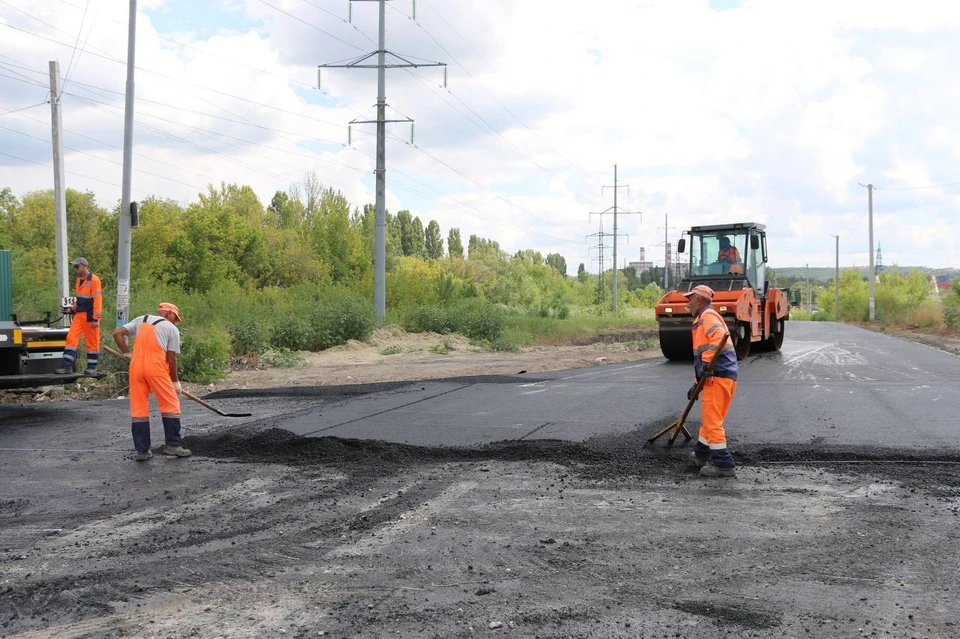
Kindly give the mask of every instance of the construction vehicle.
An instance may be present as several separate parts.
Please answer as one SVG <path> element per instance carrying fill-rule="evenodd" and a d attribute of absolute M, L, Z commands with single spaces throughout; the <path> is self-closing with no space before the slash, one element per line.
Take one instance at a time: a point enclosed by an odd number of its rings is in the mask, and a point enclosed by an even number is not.
<path fill-rule="evenodd" d="M 55 374 L 55 369 L 60 368 L 69 328 L 56 325 L 60 318 L 52 318 L 48 311 L 43 319 L 28 321 L 18 318 L 12 309 L 12 263 L 10 251 L 0 249 L 0 390 L 65 384 L 87 376 L 83 373 Z M 66 297 L 61 303 L 61 311 L 72 306 L 72 300 Z"/>
<path fill-rule="evenodd" d="M 789 301 L 782 290 L 771 286 L 766 277 L 765 267 L 768 260 L 765 225 L 756 223 L 737 223 L 724 225 L 694 226 L 683 234 L 689 237 L 689 256 L 684 277 L 675 288 L 664 295 L 655 308 L 662 354 L 669 360 L 692 360 L 692 317 L 684 294 L 697 285 L 705 285 L 714 290 L 713 307 L 726 321 L 739 361 L 749 356 L 751 349 L 779 351 L 783 343 L 785 323 L 789 318 Z M 688 238 L 682 237 L 677 244 L 677 254 L 685 253 Z"/>

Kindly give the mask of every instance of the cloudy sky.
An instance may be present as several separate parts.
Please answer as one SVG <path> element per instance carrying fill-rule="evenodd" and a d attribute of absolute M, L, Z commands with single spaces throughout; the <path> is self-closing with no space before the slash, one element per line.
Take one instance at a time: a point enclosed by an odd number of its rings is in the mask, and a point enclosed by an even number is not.
<path fill-rule="evenodd" d="M 884 264 L 960 267 L 960 85 L 957 81 L 960 2 L 882 0 L 603 0 L 593 3 L 547 0 L 390 0 L 386 12 L 386 49 L 410 61 L 447 63 L 447 87 L 441 66 L 387 71 L 388 117 L 417 123 L 388 125 L 387 204 L 389 211 L 407 208 L 426 222 L 497 240 L 508 252 L 528 248 L 565 255 L 571 273 L 581 261 L 593 273 L 599 267 L 598 232 L 606 232 L 604 257 L 611 266 L 613 216 L 590 215 L 613 207 L 614 164 L 618 166 L 618 207 L 643 214 L 618 216 L 618 263 L 635 260 L 643 247 L 649 260 L 663 262 L 665 233 L 671 244 L 689 225 L 751 220 L 767 224 L 772 267 L 834 265 L 835 235 L 839 235 L 841 267 L 868 263 L 867 190 L 858 184 L 874 183 L 874 225 Z M 317 88 L 317 65 L 348 62 L 376 50 L 378 3 L 341 0 L 140 0 L 137 22 L 134 200 L 153 195 L 188 203 L 211 182 L 251 184 L 264 202 L 313 170 L 325 184 L 340 190 L 356 205 L 374 202 L 374 125 L 354 124 L 348 145 L 348 121 L 375 119 L 376 70 L 328 69 Z M 128 2 L 120 0 L 0 0 L 0 184 L 19 194 L 52 186 L 48 64 L 57 59 L 65 85 L 62 100 L 68 187 L 94 192 L 102 206 L 113 207 L 120 197 Z"/>

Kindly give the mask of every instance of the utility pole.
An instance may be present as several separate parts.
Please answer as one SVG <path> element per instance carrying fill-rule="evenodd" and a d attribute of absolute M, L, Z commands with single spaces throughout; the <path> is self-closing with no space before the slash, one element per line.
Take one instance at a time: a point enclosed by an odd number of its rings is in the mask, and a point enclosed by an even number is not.
<path fill-rule="evenodd" d="M 835 266 L 835 306 L 834 321 L 840 321 L 839 304 L 839 281 L 840 277 L 839 264 L 839 235 L 834 235 L 836 242 L 836 246 L 835 253 L 836 257 Z"/>
<path fill-rule="evenodd" d="M 137 4 L 136 0 L 129 1 L 127 66 L 125 100 L 122 179 L 121 205 L 119 215 L 116 322 L 118 328 L 127 322 L 129 317 L 131 257 L 131 196 L 134 102 L 134 84 L 136 37 L 136 18 Z"/>
<path fill-rule="evenodd" d="M 637 214 L 642 216 L 642 213 L 622 210 L 618 209 L 618 188 L 626 188 L 629 194 L 629 185 L 618 185 L 617 170 L 617 165 L 614 165 L 614 186 L 602 186 L 602 193 L 605 188 L 613 188 L 614 206 L 599 213 L 595 213 L 591 212 L 591 215 L 595 214 L 603 215 L 612 211 L 614 220 L 613 229 L 612 292 L 612 308 L 613 312 L 617 312 L 618 306 L 618 283 L 617 250 L 618 225 L 617 218 L 618 214 Z M 601 268 L 602 266 L 602 254 L 601 256 Z"/>
<path fill-rule="evenodd" d="M 671 244 L 668 239 L 669 228 L 668 214 L 665 214 L 665 226 L 663 227 L 664 233 L 664 245 L 665 251 L 664 260 L 664 264 L 663 287 L 665 291 L 669 289 L 669 272 L 670 264 Z"/>
<path fill-rule="evenodd" d="M 599 306 L 603 305 L 605 288 L 603 277 L 605 260 L 604 255 L 604 249 L 609 247 L 603 243 L 604 237 L 610 234 L 603 232 L 603 223 L 601 217 L 599 229 L 597 233 L 586 236 L 589 237 L 598 237 L 598 242 L 597 249 L 599 254 L 598 261 L 599 261 L 598 276 L 598 285 L 596 297 L 597 305 Z"/>
<path fill-rule="evenodd" d="M 69 260 L 67 250 L 67 227 L 65 193 L 65 172 L 63 160 L 63 131 L 61 105 L 59 62 L 49 61 L 51 115 L 52 119 L 52 134 L 54 181 L 55 235 L 56 247 L 56 269 L 58 296 L 61 300 L 70 294 L 67 266 Z M 61 325 L 66 325 L 67 320 L 61 317 Z"/>
<path fill-rule="evenodd" d="M 437 66 L 444 67 L 444 87 L 447 87 L 446 63 L 414 63 L 385 49 L 385 0 L 350 0 L 351 2 L 374 1 L 379 3 L 379 34 L 377 51 L 365 54 L 346 64 L 321 64 L 318 69 L 318 89 L 321 85 L 320 68 L 376 68 L 378 72 L 377 120 L 353 120 L 348 125 L 373 123 L 377 124 L 376 163 L 375 243 L 374 250 L 374 309 L 377 317 L 382 319 L 385 315 L 385 254 L 386 232 L 385 191 L 385 125 L 389 122 L 407 122 L 411 124 L 411 143 L 413 135 L 413 119 L 386 120 L 385 69 L 390 68 L 413 68 Z M 386 54 L 388 54 L 402 62 L 386 64 Z M 377 64 L 365 63 L 376 54 Z M 348 143 L 351 137 L 348 128 Z M 350 13 L 352 21 L 352 3 Z"/>
<path fill-rule="evenodd" d="M 807 262 L 806 267 L 806 283 L 808 304 L 807 309 L 808 311 L 812 312 L 812 291 L 810 287 L 809 274 L 809 265 Z"/>
<path fill-rule="evenodd" d="M 869 229 L 869 268 L 868 272 L 869 282 L 869 321 L 875 321 L 875 270 L 873 246 L 874 242 L 873 231 L 873 194 L 874 186 L 871 184 L 861 185 L 868 189 L 868 207 Z"/>

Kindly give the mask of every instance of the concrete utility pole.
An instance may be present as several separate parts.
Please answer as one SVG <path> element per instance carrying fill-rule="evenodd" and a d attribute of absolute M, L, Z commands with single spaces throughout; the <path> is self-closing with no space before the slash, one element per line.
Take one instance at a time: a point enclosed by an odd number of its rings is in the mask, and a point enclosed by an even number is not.
<path fill-rule="evenodd" d="M 121 204 L 119 215 L 119 235 L 118 242 L 117 275 L 116 327 L 120 327 L 127 322 L 129 317 L 132 228 L 131 219 L 131 196 L 134 102 L 135 44 L 136 36 L 136 20 L 137 4 L 136 0 L 129 1 L 127 68 L 125 102 Z"/>
<path fill-rule="evenodd" d="M 808 304 L 807 309 L 808 311 L 812 312 L 812 291 L 810 287 L 809 274 L 809 265 L 807 262 L 806 267 L 806 283 Z"/>
<path fill-rule="evenodd" d="M 59 63 L 55 61 L 49 61 L 51 115 L 52 119 L 52 134 L 54 181 L 55 235 L 56 247 L 56 268 L 58 297 L 61 299 L 68 296 L 70 292 L 67 266 L 69 259 L 67 251 L 67 227 L 65 193 L 65 172 L 63 160 L 63 131 L 61 105 Z M 60 325 L 67 325 L 68 320 L 62 317 Z"/>
<path fill-rule="evenodd" d="M 871 184 L 861 185 L 868 189 L 868 207 L 869 229 L 869 269 L 868 273 L 869 285 L 869 321 L 875 321 L 875 270 L 873 246 L 874 242 L 873 233 L 873 194 L 874 186 Z"/>
<path fill-rule="evenodd" d="M 602 215 L 612 212 L 614 221 L 613 228 L 612 292 L 612 308 L 613 312 L 617 312 L 618 304 L 618 282 L 617 251 L 618 223 L 617 218 L 618 214 L 630 215 L 635 214 L 642 215 L 642 213 L 623 210 L 618 210 L 618 188 L 627 188 L 629 194 L 629 185 L 618 185 L 617 170 L 617 165 L 614 165 L 614 186 L 602 186 L 602 193 L 604 188 L 613 188 L 614 202 L 613 207 L 598 213 L 591 212 L 591 215 L 595 214 Z M 601 254 L 601 281 L 602 279 L 602 256 Z"/>
<path fill-rule="evenodd" d="M 840 317 L 839 310 L 839 281 L 840 277 L 839 262 L 839 235 L 834 235 L 836 242 L 836 248 L 835 253 L 836 257 L 835 268 L 835 309 L 834 317 L 835 321 L 839 321 Z"/>
<path fill-rule="evenodd" d="M 447 67 L 446 63 L 414 63 L 385 49 L 385 0 L 350 0 L 351 2 L 374 1 L 379 3 L 379 29 L 378 50 L 364 55 L 346 64 L 321 64 L 319 68 L 377 68 L 378 75 L 377 120 L 353 120 L 349 124 L 366 124 L 373 123 L 377 124 L 376 161 L 375 175 L 376 179 L 374 269 L 374 309 L 378 318 L 385 317 L 385 253 L 386 223 L 385 200 L 385 125 L 389 122 L 407 122 L 411 124 L 411 139 L 413 122 L 410 118 L 399 120 L 386 120 L 385 73 L 386 68 L 414 68 L 436 66 Z M 401 63 L 386 64 L 386 54 L 402 61 Z M 364 63 L 375 55 L 377 56 L 377 65 Z M 447 86 L 445 69 L 443 87 Z M 318 88 L 321 84 L 318 68 Z"/>

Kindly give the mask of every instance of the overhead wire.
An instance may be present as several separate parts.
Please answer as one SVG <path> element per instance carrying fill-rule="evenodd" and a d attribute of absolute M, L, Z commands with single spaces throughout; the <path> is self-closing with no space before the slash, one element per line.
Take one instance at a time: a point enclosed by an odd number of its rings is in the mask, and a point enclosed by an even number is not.
<path fill-rule="evenodd" d="M 106 184 L 120 189 L 121 185 L 91 176 L 80 173 L 70 170 L 65 170 L 66 173 L 94 181 Z M 42 163 L 15 155 L 0 151 L 0 155 L 12 158 L 20 161 L 50 169 L 54 168 L 51 165 Z M 138 189 L 132 189 L 145 195 L 151 195 L 148 193 Z"/>
<path fill-rule="evenodd" d="M 197 189 L 203 192 L 204 188 L 172 178 L 141 169 L 134 169 L 141 173 Z M 64 149 L 80 154 L 84 155 L 118 166 L 122 166 L 122 163 L 116 161 L 111 159 L 98 156 L 92 153 L 64 145 Z M 0 129 L 5 129 L 25 137 L 48 144 L 52 144 L 50 139 L 37 136 L 2 125 L 0 125 Z"/>
<path fill-rule="evenodd" d="M 560 157 L 593 181 L 602 186 L 603 182 L 571 160 L 558 150 L 554 148 L 534 131 L 518 116 L 495 96 L 490 90 L 471 74 L 469 70 L 448 50 L 418 21 L 411 18 L 414 23 L 462 70 L 500 106 L 523 127 L 546 146 Z M 463 41 L 467 41 L 442 15 L 434 6 L 433 13 L 441 20 Z"/>
<path fill-rule="evenodd" d="M 149 69 L 139 67 L 135 67 L 139 70 L 161 77 L 176 81 L 180 84 L 186 84 L 193 86 L 234 99 L 236 99 L 261 106 L 272 109 L 291 114 L 292 115 L 320 122 L 326 124 L 337 126 L 333 123 L 309 116 L 270 105 L 257 102 L 252 100 L 213 89 L 209 87 L 188 82 L 186 83 L 180 78 L 175 78 L 166 74 Z M 228 156 L 224 156 L 204 147 L 170 134 L 160 129 L 153 129 L 159 134 L 181 142 L 201 149 L 229 160 Z M 35 37 L 59 44 L 63 46 L 71 46 L 67 44 L 52 38 L 10 25 L 4 24 L 0 26 L 5 26 Z M 455 169 L 432 154 L 427 153 L 423 149 L 419 149 L 433 159 L 446 166 L 461 176 L 469 181 L 470 179 L 461 172 Z M 124 64 L 126 63 L 105 53 L 96 53 L 92 52 L 90 54 L 119 64 Z M 250 168 L 279 179 L 287 179 L 272 173 L 263 171 L 254 166 L 241 163 Z M 49 27 L 59 32 L 64 33 L 63 31 L 48 23 L 34 16 L 30 16 Z M 83 100 L 87 100 L 88 106 L 96 106 L 90 102 L 90 98 L 84 98 L 73 95 L 72 97 Z M 506 202 L 522 211 L 524 210 L 508 200 L 497 194 L 502 199 Z M 278 9 L 281 13 L 285 13 L 302 22 L 304 21 L 287 12 Z M 452 198 L 452 197 L 437 190 L 433 189 L 443 197 L 448 198 Z M 486 189 L 490 192 L 496 194 L 496 192 L 491 190 L 487 187 L 483 187 L 474 181 L 473 183 Z M 204 115 L 210 117 L 220 117 L 210 114 L 200 112 Z M 268 130 L 272 130 L 268 127 L 264 127 L 261 125 L 253 125 Z M 361 30 L 357 29 L 358 33 L 359 32 L 369 39 Z M 37 82 L 32 82 L 38 86 L 44 86 Z M 276 9 L 276 8 L 266 2 L 263 3 Z M 360 48 L 351 44 L 350 46 L 358 49 Z M 354 167 L 347 167 L 356 170 L 361 170 Z M 190 126 L 177 123 L 175 123 L 181 126 Z M 251 126 L 250 122 L 243 123 Z M 307 149 L 314 153 L 317 153 L 311 149 Z M 411 176 L 405 176 L 409 179 L 412 179 Z M 114 93 L 120 94 L 120 92 L 112 91 Z M 74 84 L 82 84 L 75 81 Z M 548 237 L 551 237 L 543 234 L 539 234 Z M 289 151 L 282 150 L 282 152 L 287 152 Z M 551 238 L 557 240 L 560 238 Z M 570 240 L 561 240 L 565 242 Z M 94 46 L 92 49 L 97 50 Z M 174 105 L 166 105 L 170 107 Z M 146 126 L 149 128 L 149 125 L 143 125 Z"/>
<path fill-rule="evenodd" d="M 79 63 L 79 56 L 77 56 L 77 52 L 80 39 L 86 19 L 89 8 L 90 0 L 86 0 L 86 3 L 78 31 L 72 54 L 66 70 L 61 88 L 66 86 L 69 80 L 72 67 L 75 57 Z M 93 21 L 89 30 L 87 36 L 84 40 L 83 48 L 80 49 L 80 56 L 81 56 L 91 33 L 92 33 L 95 21 Z"/>

